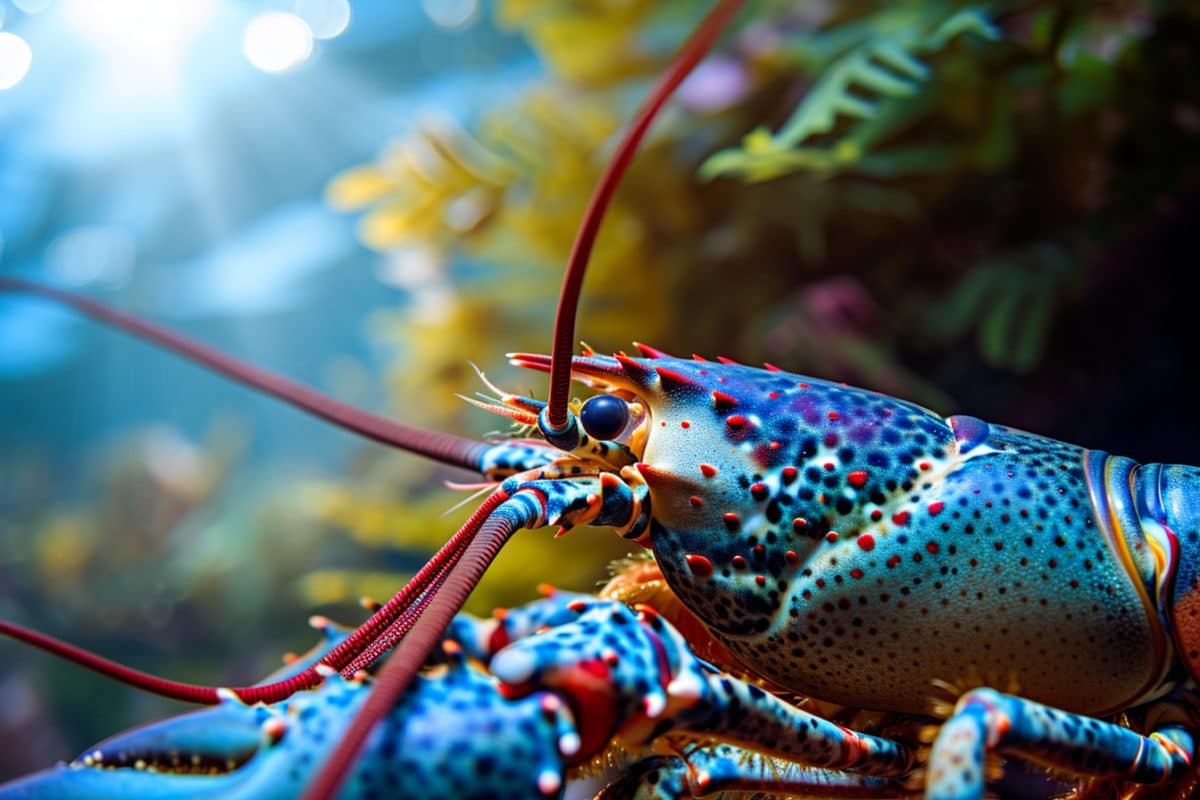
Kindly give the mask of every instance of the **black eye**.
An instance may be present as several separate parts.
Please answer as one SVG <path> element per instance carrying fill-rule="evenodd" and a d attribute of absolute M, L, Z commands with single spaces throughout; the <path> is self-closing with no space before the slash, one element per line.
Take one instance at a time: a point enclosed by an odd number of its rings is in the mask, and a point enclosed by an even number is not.
<path fill-rule="evenodd" d="M 594 396 L 585 402 L 580 412 L 580 419 L 585 431 L 594 438 L 611 441 L 623 431 L 629 419 L 629 408 L 627 403 L 617 396 L 605 394 Z"/>

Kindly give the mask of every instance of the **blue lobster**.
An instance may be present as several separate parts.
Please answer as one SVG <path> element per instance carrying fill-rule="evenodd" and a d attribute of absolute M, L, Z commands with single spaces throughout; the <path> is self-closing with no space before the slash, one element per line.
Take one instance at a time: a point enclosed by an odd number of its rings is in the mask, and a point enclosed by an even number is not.
<path fill-rule="evenodd" d="M 373 439 L 484 475 L 495 488 L 462 528 L 392 600 L 303 666 L 264 684 L 224 690 L 149 677 L 0 620 L 1 631 L 151 691 L 219 707 L 109 740 L 78 762 L 0 789 L 0 797 L 122 794 L 347 797 L 423 792 L 435 796 L 552 796 L 562 792 L 564 770 L 602 756 L 614 742 L 642 760 L 602 796 L 672 797 L 738 789 L 845 796 L 903 796 L 923 781 L 927 798 L 982 798 L 991 754 L 1017 755 L 1079 779 L 1148 786 L 1190 797 L 1199 780 L 1194 762 L 1200 639 L 1200 471 L 1183 465 L 1147 465 L 962 416 L 945 418 L 905 401 L 780 370 L 674 357 L 639 344 L 640 356 L 572 355 L 575 310 L 588 256 L 608 199 L 655 114 L 741 4 L 722 0 L 691 38 L 630 125 L 589 207 L 567 270 L 551 356 L 516 354 L 513 363 L 551 373 L 547 402 L 502 392 L 488 407 L 538 430 L 537 439 L 488 443 L 421 431 L 358 411 L 156 326 L 56 289 L 0 278 L 0 290 L 31 292 L 67 304 Z M 551 598 L 489 625 L 455 616 L 473 585 L 515 530 L 545 526 L 608 526 L 654 553 L 652 576 L 612 598 Z M 789 701 L 800 694 L 841 706 L 813 715 Z M 597 392 L 577 409 L 568 402 L 572 378 Z M 945 719 L 927 754 L 917 725 Z M 647 593 L 669 613 L 621 603 Z M 466 654 L 486 666 L 486 673 L 459 662 Z"/>
<path fill-rule="evenodd" d="M 419 678 L 372 736 L 346 790 L 369 795 L 378 780 L 410 781 L 434 796 L 479 796 L 495 789 L 486 779 L 473 786 L 443 783 L 460 774 L 451 764 L 500 745 L 508 777 L 543 795 L 559 791 L 564 765 L 597 755 L 614 738 L 633 750 L 677 732 L 721 743 L 717 749 L 693 747 L 671 772 L 694 793 L 789 779 L 848 793 L 895 794 L 916 762 L 917 741 L 858 733 L 800 710 L 760 684 L 855 708 L 931 717 L 951 692 L 960 698 L 928 757 L 928 797 L 982 797 L 987 751 L 1019 754 L 1073 774 L 1157 784 L 1191 776 L 1195 722 L 1193 670 L 1200 644 L 1191 612 L 1200 566 L 1191 545 L 1200 533 L 1193 467 L 1146 465 L 960 416 L 945 419 L 902 400 L 776 370 L 672 358 L 643 346 L 644 357 L 584 355 L 573 359 L 574 375 L 600 391 L 580 408 L 575 455 L 530 440 L 478 448 L 479 470 L 499 482 L 486 518 L 518 526 L 605 524 L 652 550 L 662 579 L 728 658 L 730 674 L 695 656 L 687 641 L 656 613 L 577 596 L 510 612 L 499 624 L 455 619 L 449 633 L 465 653 L 488 664 L 492 679 L 456 663 L 439 676 Z M 225 690 L 220 708 L 112 739 L 77 763 L 8 787 L 0 796 L 100 796 L 146 785 L 155 796 L 272 785 L 280 796 L 293 796 L 315 767 L 310 750 L 333 741 L 372 684 L 329 676 L 316 689 L 264 707 L 250 690 Z M 173 751 L 188 765 L 233 764 L 220 780 L 173 774 L 164 754 Z M 395 643 L 382 638 L 340 671 L 360 675 Z M 505 394 L 501 403 L 516 418 L 544 416 L 545 403 Z M 415 736 L 431 775 L 404 766 L 400 737 Z M 352 637 L 347 634 L 287 679 L 337 663 L 321 661 Z M 480 742 L 463 737 L 457 711 L 477 717 Z M 1133 708 L 1144 731 L 1103 720 Z M 548 357 L 517 354 L 514 363 L 548 370 Z M 694 775 L 716 770 L 721 780 L 696 785 Z M 100 770 L 112 762 L 158 769 Z M 988 686 L 1019 686 L 1019 696 Z M 278 734 L 294 718 L 296 733 Z"/>
<path fill-rule="evenodd" d="M 719 736 L 727 740 L 752 741 L 756 726 L 775 725 L 782 734 L 771 750 L 831 767 L 814 768 L 749 752 L 728 742 L 669 759 L 653 756 L 613 783 L 606 796 L 671 797 L 691 782 L 702 792 L 764 787 L 847 796 L 898 797 L 899 785 L 886 778 L 837 770 L 856 766 L 867 772 L 901 772 L 911 758 L 904 748 L 884 739 L 864 735 L 830 748 L 831 741 L 844 738 L 839 726 L 798 709 L 694 656 L 684 638 L 653 610 L 555 590 L 543 600 L 507 612 L 499 621 L 456 616 L 439 653 L 371 736 L 340 797 L 359 798 L 420 795 L 429 798 L 560 797 L 570 766 L 597 761 L 617 743 L 628 752 L 641 752 L 666 734 Z M 369 695 L 372 678 L 362 675 L 348 681 L 333 673 L 319 687 L 276 704 L 247 705 L 230 694 L 216 707 L 140 728 L 98 744 L 75 760 L 0 788 L 1 798 L 123 798 L 142 795 L 183 800 L 206 798 L 289 798 L 298 795 L 318 767 L 320 758 Z M 323 646 L 287 670 L 290 675 L 310 666 L 349 635 L 327 624 Z M 646 683 L 683 687 L 661 706 L 647 700 Z"/>

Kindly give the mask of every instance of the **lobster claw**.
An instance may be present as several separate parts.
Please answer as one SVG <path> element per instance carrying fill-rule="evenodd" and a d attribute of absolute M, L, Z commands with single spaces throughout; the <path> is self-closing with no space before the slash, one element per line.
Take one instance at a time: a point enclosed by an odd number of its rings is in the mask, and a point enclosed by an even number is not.
<path fill-rule="evenodd" d="M 213 708 L 154 723 L 108 739 L 73 761 L 0 787 L 0 799 L 113 800 L 289 800 L 300 795 L 371 692 L 372 682 L 346 681 L 334 673 L 317 689 L 300 692 L 280 704 L 247 706 L 232 698 Z M 421 675 L 368 739 L 363 755 L 338 796 L 342 800 L 380 796 L 420 796 L 440 800 L 492 797 L 538 800 L 562 796 L 565 758 L 579 750 L 575 722 L 569 708 L 555 695 L 539 691 L 511 701 L 502 695 L 493 678 L 470 665 L 458 645 L 448 647 L 443 663 Z"/>
<path fill-rule="evenodd" d="M 254 796 L 252 763 L 258 751 L 272 742 L 270 719 L 276 715 L 265 707 L 249 707 L 231 700 L 222 705 L 152 723 L 113 737 L 93 747 L 70 763 L 61 764 L 0 788 L 0 800 L 53 797 L 65 800 L 88 798 L 120 800 L 143 797 L 164 798 L 168 800 Z"/>

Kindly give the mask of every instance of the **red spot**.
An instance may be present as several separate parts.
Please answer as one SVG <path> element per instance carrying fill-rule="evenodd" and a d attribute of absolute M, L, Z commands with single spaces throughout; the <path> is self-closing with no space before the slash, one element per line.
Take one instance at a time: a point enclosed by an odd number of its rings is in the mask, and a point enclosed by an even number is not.
<path fill-rule="evenodd" d="M 822 467 L 827 471 L 833 471 L 835 468 L 835 464 L 832 462 L 825 462 Z"/>
<path fill-rule="evenodd" d="M 689 421 L 685 420 L 680 423 L 681 428 L 686 429 L 690 428 L 691 425 Z"/>
<path fill-rule="evenodd" d="M 724 521 L 727 529 L 731 531 L 737 530 L 740 526 L 740 518 L 735 512 L 726 512 L 723 516 Z"/>
<path fill-rule="evenodd" d="M 753 455 L 756 461 L 761 465 L 765 467 L 769 466 L 773 459 L 774 450 L 767 444 L 760 444 L 754 447 Z"/>
<path fill-rule="evenodd" d="M 651 606 L 644 603 L 635 603 L 633 606 L 639 617 L 643 619 L 655 619 L 660 617 L 658 611 Z"/>
<path fill-rule="evenodd" d="M 928 509 L 930 515 L 936 515 L 940 513 L 944 508 L 944 503 L 940 501 L 929 504 Z"/>
<path fill-rule="evenodd" d="M 766 580 L 763 575 L 756 575 L 755 578 L 756 583 L 760 586 L 765 586 Z"/>
<path fill-rule="evenodd" d="M 826 584 L 825 580 L 820 578 L 815 581 L 815 585 L 819 588 L 825 588 Z"/>
<path fill-rule="evenodd" d="M 731 560 L 732 566 L 737 569 L 744 569 L 747 564 L 746 560 L 741 556 L 734 556 Z"/>
<path fill-rule="evenodd" d="M 612 650 L 608 650 L 603 655 L 603 660 L 610 666 L 616 666 L 620 660 L 619 654 Z"/>
<path fill-rule="evenodd" d="M 703 476 L 707 478 L 713 478 L 717 473 L 717 469 L 711 465 L 705 463 L 701 463 L 699 468 Z"/>
<path fill-rule="evenodd" d="M 930 541 L 926 546 L 926 550 L 931 554 L 936 554 L 939 552 L 940 548 L 937 542 Z"/>
<path fill-rule="evenodd" d="M 765 553 L 765 546 L 761 545 L 757 545 L 752 549 L 756 557 L 762 557 Z"/>
<path fill-rule="evenodd" d="M 791 483 L 798 477 L 798 470 L 794 467 L 789 466 L 784 468 L 781 473 L 781 477 L 785 483 Z"/>
<path fill-rule="evenodd" d="M 837 433 L 830 432 L 825 434 L 823 438 L 823 442 L 825 446 L 831 448 L 837 446 L 839 438 Z"/>
<path fill-rule="evenodd" d="M 792 550 L 788 550 L 785 554 L 785 560 L 790 564 L 797 564 L 799 561 L 798 554 Z"/>
<path fill-rule="evenodd" d="M 747 417 L 736 414 L 729 416 L 726 420 L 726 424 L 732 428 L 740 428 L 746 426 L 748 423 Z"/>
<path fill-rule="evenodd" d="M 701 507 L 704 505 L 704 501 L 698 496 L 693 495 L 689 499 L 690 504 L 695 507 Z"/>
<path fill-rule="evenodd" d="M 586 601 L 580 600 L 574 600 L 567 605 L 567 608 L 573 612 L 580 613 L 586 609 L 587 605 Z"/>
<path fill-rule="evenodd" d="M 718 411 L 731 409 L 738 404 L 738 400 L 730 395 L 718 390 L 712 390 L 712 396 L 714 405 Z"/>
<path fill-rule="evenodd" d="M 781 447 L 781 443 L 776 440 L 772 440 L 768 445 L 769 450 L 777 450 Z"/>
<path fill-rule="evenodd" d="M 905 511 L 901 511 L 892 516 L 892 522 L 897 525 L 905 525 L 909 522 L 910 516 L 909 512 Z"/>
<path fill-rule="evenodd" d="M 829 531 L 825 536 L 826 541 L 831 542 L 829 543 L 837 542 L 839 538 L 839 533 L 836 531 Z"/>
<path fill-rule="evenodd" d="M 856 540 L 858 544 L 863 551 L 869 552 L 873 550 L 876 544 L 874 538 L 871 534 L 865 533 L 858 536 Z"/>
<path fill-rule="evenodd" d="M 855 579 L 863 579 L 864 573 L 861 569 L 855 568 L 850 571 L 851 577 Z"/>
<path fill-rule="evenodd" d="M 836 411 L 831 411 L 827 413 L 827 418 L 832 421 L 839 420 L 841 415 Z"/>
<path fill-rule="evenodd" d="M 890 568 L 894 568 L 901 563 L 901 558 L 897 555 L 893 555 L 887 560 L 886 565 Z"/>
<path fill-rule="evenodd" d="M 810 388 L 810 384 L 803 382 L 801 382 L 797 384 L 798 388 L 802 389 L 806 389 Z"/>
<path fill-rule="evenodd" d="M 847 476 L 847 480 L 849 484 L 855 487 L 859 487 L 864 486 L 868 478 L 868 472 L 865 470 L 857 470 L 850 472 Z"/>
<path fill-rule="evenodd" d="M 918 464 L 919 469 L 922 471 L 926 471 L 931 468 L 931 464 L 929 462 L 923 461 Z"/>
<path fill-rule="evenodd" d="M 750 486 L 750 491 L 755 500 L 761 501 L 766 499 L 769 494 L 769 489 L 764 483 L 758 482 L 760 483 L 755 483 Z"/>
<path fill-rule="evenodd" d="M 795 517 L 792 523 L 793 529 L 798 532 L 808 528 L 808 521 L 802 517 Z"/>
<path fill-rule="evenodd" d="M 871 512 L 870 517 L 874 521 L 879 521 L 883 515 L 881 509 L 876 509 Z"/>
<path fill-rule="evenodd" d="M 263 724 L 262 729 L 270 741 L 277 742 L 287 733 L 287 720 L 281 717 L 271 717 Z"/>
<path fill-rule="evenodd" d="M 769 362 L 764 362 L 764 367 L 767 371 L 774 372 L 778 372 L 783 371 L 779 367 Z"/>
<path fill-rule="evenodd" d="M 772 391 L 767 394 L 769 398 L 774 400 L 779 399 L 779 393 L 775 391 Z"/>
<path fill-rule="evenodd" d="M 712 575 L 714 571 L 713 564 L 709 559 L 701 555 L 693 554 L 689 554 L 685 556 L 685 560 L 692 573 L 700 577 L 708 577 Z"/>

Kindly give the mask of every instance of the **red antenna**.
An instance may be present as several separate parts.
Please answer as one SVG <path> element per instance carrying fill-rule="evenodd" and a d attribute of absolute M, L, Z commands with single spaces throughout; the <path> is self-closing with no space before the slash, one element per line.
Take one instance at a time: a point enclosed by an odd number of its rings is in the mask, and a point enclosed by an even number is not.
<path fill-rule="evenodd" d="M 508 495 L 497 489 L 471 516 L 460 529 L 397 594 L 347 637 L 312 665 L 289 677 L 266 684 L 224 689 L 246 703 L 275 703 L 286 699 L 296 692 L 318 686 L 324 679 L 320 668 L 332 669 L 348 679 L 371 663 L 409 631 L 443 594 L 443 586 L 461 583 L 461 576 L 456 577 L 455 567 L 465 559 L 467 573 L 482 572 L 486 565 L 479 566 L 477 539 L 494 539 L 498 518 L 511 523 L 511 516 L 487 519 Z M 7 636 L 48 652 L 98 673 L 148 692 L 184 702 L 213 705 L 220 702 L 223 692 L 219 687 L 187 683 L 161 678 L 129 667 L 40 632 L 0 619 L 0 636 Z M 466 599 L 464 594 L 451 612 L 451 617 Z M 517 526 L 512 524 L 506 538 Z"/>
<path fill-rule="evenodd" d="M 603 174 L 586 211 L 569 260 L 556 317 L 549 401 L 538 420 L 546 439 L 556 446 L 555 433 L 573 438 L 568 404 L 575 318 L 582 281 L 594 241 L 610 199 L 651 123 L 668 98 L 707 52 L 745 0 L 720 0 L 686 41 L 639 110 Z M 393 708 L 492 559 L 513 530 L 503 528 L 502 519 L 488 520 L 471 546 L 473 552 L 460 569 L 455 570 L 410 638 L 385 662 L 368 703 L 362 707 L 334 751 L 304 795 L 305 800 L 328 800 L 336 794 L 346 777 L 364 740 L 377 723 Z"/>
<path fill-rule="evenodd" d="M 36 295 L 73 308 L 107 325 L 118 328 L 136 337 L 196 362 L 209 369 L 278 399 L 344 429 L 386 445 L 427 457 L 438 462 L 478 472 L 482 455 L 488 444 L 448 434 L 417 429 L 356 408 L 282 376 L 235 358 L 218 350 L 163 327 L 68 291 L 10 277 L 0 277 L 0 292 L 8 291 Z"/>
<path fill-rule="evenodd" d="M 339 790 L 369 732 L 395 705 L 501 547 L 522 522 L 500 507 L 508 494 L 498 488 L 404 588 L 346 640 L 320 660 L 323 666 L 349 673 L 403 639 L 405 644 L 384 663 L 369 697 L 304 796 L 310 800 L 328 800 Z M 446 434 L 423 431 L 356 409 L 283 377 L 241 361 L 181 335 L 72 293 L 12 278 L 0 277 L 0 291 L 24 292 L 57 301 L 345 428 L 377 441 L 445 463 L 478 471 L 485 444 Z M 636 114 L 591 199 L 569 259 L 556 317 L 549 402 L 539 422 L 550 443 L 573 428 L 568 403 L 576 310 L 586 266 L 608 203 L 649 127 L 668 98 L 709 49 L 746 0 L 720 0 L 685 43 Z M 16 638 L 123 681 L 160 694 L 203 704 L 219 701 L 215 688 L 166 681 L 137 671 L 11 623 L 0 621 L 0 634 Z M 233 690 L 242 700 L 272 702 L 321 681 L 315 666 L 275 684 Z"/>
<path fill-rule="evenodd" d="M 570 254 L 562 288 L 555 322 L 548 403 L 539 422 L 550 443 L 573 449 L 575 441 L 558 442 L 555 435 L 568 434 L 572 427 L 568 405 L 571 376 L 571 360 L 574 347 L 575 319 L 583 280 L 593 246 L 609 202 L 643 138 L 665 102 L 704 56 L 746 0 L 720 0 L 693 32 L 638 110 L 592 195 Z"/>

